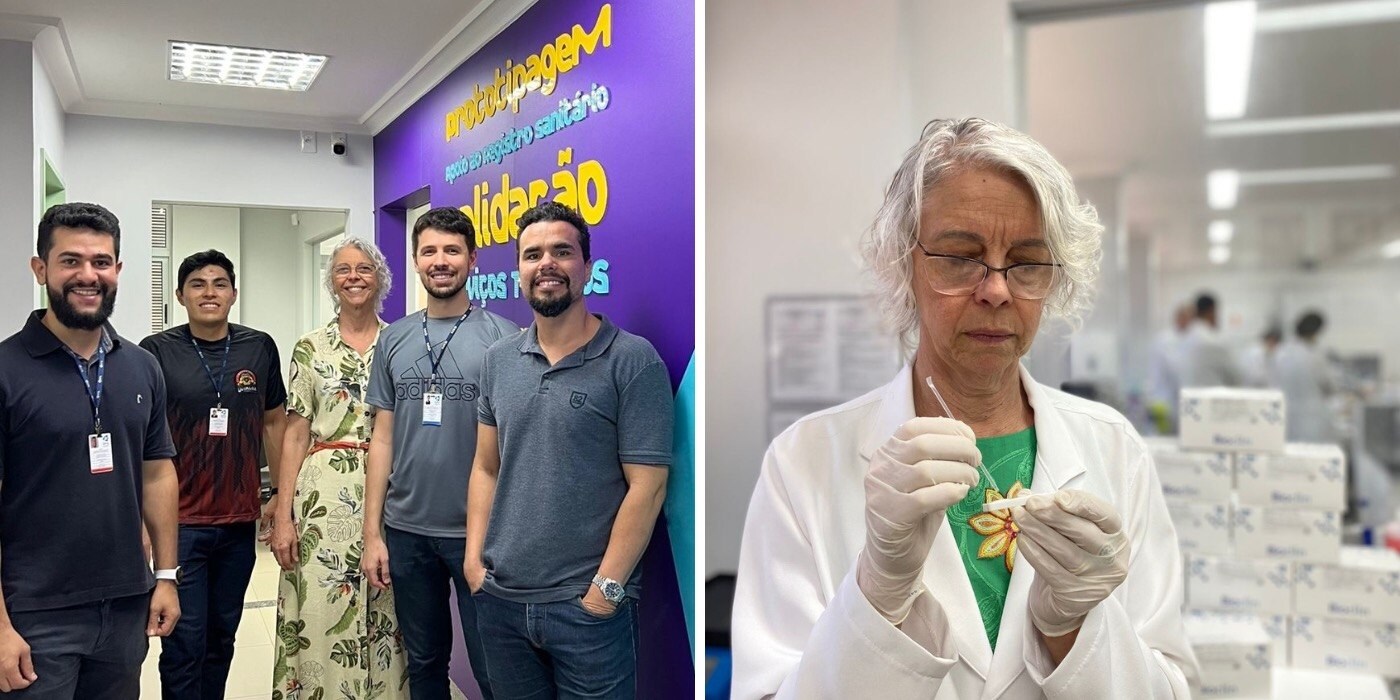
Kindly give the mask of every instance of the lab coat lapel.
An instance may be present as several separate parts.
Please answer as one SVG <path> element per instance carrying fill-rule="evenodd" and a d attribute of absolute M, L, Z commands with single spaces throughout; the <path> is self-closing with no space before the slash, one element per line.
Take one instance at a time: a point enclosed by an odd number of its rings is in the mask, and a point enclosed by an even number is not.
<path fill-rule="evenodd" d="M 945 611 L 957 651 L 977 674 L 985 678 L 992 659 L 992 653 L 972 587 L 949 525 L 945 519 L 936 536 L 923 572 L 923 584 Z M 868 460 L 901 424 L 915 417 L 912 392 L 912 368 L 907 363 L 895 378 L 885 388 L 881 406 L 861 438 L 861 454 Z"/>

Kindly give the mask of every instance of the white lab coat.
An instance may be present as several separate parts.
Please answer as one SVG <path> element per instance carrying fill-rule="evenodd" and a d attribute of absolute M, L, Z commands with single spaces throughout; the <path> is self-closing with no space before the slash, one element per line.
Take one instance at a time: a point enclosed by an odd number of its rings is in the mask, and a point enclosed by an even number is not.
<path fill-rule="evenodd" d="M 1326 359 L 1319 348 L 1298 340 L 1291 340 L 1280 345 L 1276 353 L 1274 365 L 1278 386 L 1284 392 L 1287 421 L 1287 440 L 1302 442 L 1334 442 L 1336 438 L 1334 427 L 1336 418 L 1328 398 L 1334 389 L 1334 384 Z"/>
<path fill-rule="evenodd" d="M 774 440 L 767 452 L 744 530 L 731 630 L 734 659 L 733 698 L 934 698 L 941 700 L 977 698 L 1188 698 L 1198 671 L 1182 625 L 1183 572 L 1175 534 L 1150 456 L 1132 426 L 1111 408 L 1038 385 L 1022 367 L 1021 378 L 1034 413 L 1038 447 L 1032 491 L 1043 493 L 1065 488 L 1083 489 L 1109 501 L 1120 512 L 1131 543 L 1130 571 L 1122 586 L 1088 615 L 1068 656 L 1055 668 L 1028 618 L 1028 594 L 1034 572 L 1025 557 L 1018 558 L 1004 608 L 996 653 L 992 653 L 969 580 L 947 522 L 940 527 L 923 574 L 924 588 L 902 629 L 893 626 L 873 608 L 855 584 L 854 561 L 864 545 L 864 480 L 870 456 L 903 423 L 914 416 L 910 366 L 906 366 L 891 383 L 849 403 L 805 417 Z"/>
<path fill-rule="evenodd" d="M 1241 386 L 1242 375 L 1229 348 L 1225 344 L 1216 330 L 1203 321 L 1197 320 L 1189 328 L 1182 349 L 1179 377 L 1181 387 L 1194 387 Z"/>

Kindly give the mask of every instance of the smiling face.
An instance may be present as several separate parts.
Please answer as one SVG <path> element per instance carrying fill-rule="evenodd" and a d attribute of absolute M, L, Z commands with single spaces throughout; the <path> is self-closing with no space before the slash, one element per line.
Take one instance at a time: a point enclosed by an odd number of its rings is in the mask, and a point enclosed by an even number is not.
<path fill-rule="evenodd" d="M 1045 301 L 1013 298 L 1003 274 L 992 272 L 968 295 L 955 296 L 936 292 L 935 267 L 915 246 L 913 284 L 920 325 L 919 354 L 950 371 L 968 377 L 1001 377 L 1014 370 L 1020 357 L 1028 351 L 1035 337 Z M 996 268 L 1021 263 L 1052 263 L 1034 193 L 1018 176 L 997 170 L 973 167 L 953 172 L 926 193 L 918 240 L 929 253 L 974 258 Z"/>
<path fill-rule="evenodd" d="M 369 256 L 357 247 L 347 246 L 337 252 L 331 263 L 332 282 L 337 300 L 342 308 L 357 309 L 373 303 L 377 300 L 380 283 L 376 266 Z"/>
<path fill-rule="evenodd" d="M 555 318 L 583 297 L 584 286 L 592 275 L 592 263 L 583 259 L 578 232 L 571 224 L 561 221 L 541 221 L 529 225 L 519 233 L 519 263 L 520 283 L 532 308 L 542 316 Z"/>
<path fill-rule="evenodd" d="M 451 299 L 464 289 L 470 269 L 475 265 L 476 253 L 469 249 L 466 237 L 456 233 L 445 232 L 434 228 L 425 228 L 419 235 L 415 259 L 416 269 L 426 291 L 436 299 Z"/>
<path fill-rule="evenodd" d="M 82 330 L 93 330 L 102 326 L 110 316 L 114 308 L 118 277 L 122 264 L 116 259 L 115 238 L 110 234 L 100 233 L 89 228 L 56 227 L 53 232 L 53 244 L 45 259 L 32 257 L 31 266 L 37 282 L 45 287 L 50 306 L 56 318 L 66 327 Z"/>
<path fill-rule="evenodd" d="M 237 293 L 227 272 L 221 265 L 211 264 L 202 267 L 190 273 L 176 294 L 178 302 L 186 308 L 190 322 L 202 325 L 217 325 L 227 322 L 231 309 L 237 298 Z"/>

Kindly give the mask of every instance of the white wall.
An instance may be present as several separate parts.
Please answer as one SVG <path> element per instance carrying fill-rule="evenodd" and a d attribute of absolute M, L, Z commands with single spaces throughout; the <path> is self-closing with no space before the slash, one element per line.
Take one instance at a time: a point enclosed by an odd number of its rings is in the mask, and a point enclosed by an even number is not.
<path fill-rule="evenodd" d="M 120 332 L 148 327 L 144 299 L 149 288 L 149 207 L 155 201 L 349 210 L 348 231 L 372 237 L 372 153 L 370 136 L 349 136 L 349 156 L 338 157 L 323 148 L 316 154 L 299 153 L 297 132 L 68 115 L 64 174 L 71 201 L 94 201 L 110 208 L 122 221 L 124 270 L 121 279 L 122 290 L 113 321 Z"/>
<path fill-rule="evenodd" d="M 857 294 L 866 290 L 858 267 L 857 240 L 872 219 L 900 157 L 930 118 L 976 115 L 1010 121 L 1012 22 L 1007 0 L 966 3 L 949 0 L 876 0 L 864 3 L 714 0 L 706 4 L 706 465 L 706 576 L 735 569 L 746 508 L 767 442 L 763 332 L 764 299 L 777 294 Z"/>
<path fill-rule="evenodd" d="M 309 242 L 344 228 L 345 214 L 338 212 L 295 212 L 298 224 L 292 225 L 292 210 L 247 208 L 243 210 L 241 219 L 243 264 L 239 268 L 239 304 L 243 324 L 269 333 L 277 344 L 284 368 L 290 360 L 291 349 L 298 338 L 312 327 L 307 296 L 323 293 L 318 275 L 313 274 Z"/>
<path fill-rule="evenodd" d="M 225 207 L 172 205 L 169 212 L 170 272 L 171 285 L 169 301 L 170 307 L 170 318 L 167 328 L 188 323 L 187 311 L 174 296 L 178 286 L 178 273 L 181 262 L 191 254 L 212 249 L 222 252 L 232 261 L 236 273 L 243 273 L 241 246 L 241 213 L 238 207 Z M 126 285 L 127 293 L 122 299 L 128 303 L 134 301 L 140 288 L 132 287 L 125 276 L 131 272 L 131 261 L 124 266 L 122 282 Z M 229 319 L 233 323 L 242 323 L 241 316 L 242 299 L 240 293 L 240 300 L 233 306 Z"/>
<path fill-rule="evenodd" d="M 28 268 L 28 261 L 33 255 L 37 220 L 34 216 L 37 198 L 34 137 L 34 83 L 33 52 L 31 43 L 0 40 L 0 176 L 0 259 L 5 266 L 0 276 L 0 337 L 7 336 L 20 328 L 33 304 L 35 284 Z"/>

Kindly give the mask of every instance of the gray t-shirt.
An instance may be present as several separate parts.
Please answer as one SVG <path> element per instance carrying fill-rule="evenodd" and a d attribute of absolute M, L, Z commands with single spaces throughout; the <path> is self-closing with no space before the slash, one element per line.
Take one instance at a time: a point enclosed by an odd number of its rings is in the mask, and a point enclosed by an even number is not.
<path fill-rule="evenodd" d="M 563 601 L 586 593 L 605 553 L 616 516 L 628 488 L 620 465 L 627 463 L 667 467 L 671 464 L 673 396 L 666 367 L 649 341 L 618 329 L 601 315 L 602 325 L 591 342 L 551 367 L 539 345 L 533 324 L 523 335 L 496 343 L 487 352 L 481 375 L 481 396 L 477 407 L 480 422 L 497 427 L 501 465 L 483 553 L 487 574 L 483 589 L 495 596 L 523 603 Z M 640 596 L 640 564 L 625 584 L 630 597 Z"/>
<path fill-rule="evenodd" d="M 489 346 L 503 338 L 520 335 L 520 328 L 497 314 L 473 308 L 453 337 L 445 353 L 442 346 L 458 317 L 426 320 L 434 358 L 443 353 L 437 374 L 443 396 L 441 426 L 423 425 L 423 395 L 428 391 L 432 365 L 422 331 L 423 312 L 414 313 L 391 324 L 380 333 L 366 399 L 375 408 L 393 411 L 393 462 L 383 515 L 384 525 L 424 536 L 465 538 L 467 484 L 476 447 L 476 406 L 482 357 Z"/>

